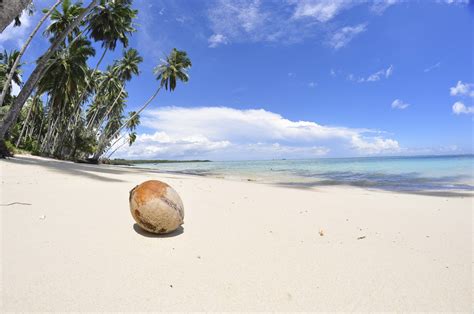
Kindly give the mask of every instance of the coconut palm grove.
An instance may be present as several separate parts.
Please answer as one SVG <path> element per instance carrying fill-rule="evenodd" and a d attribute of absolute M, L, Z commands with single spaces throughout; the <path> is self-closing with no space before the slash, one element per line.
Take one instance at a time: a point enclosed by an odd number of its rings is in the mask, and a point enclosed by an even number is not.
<path fill-rule="evenodd" d="M 17 151 L 27 151 L 33 154 L 61 159 L 94 162 L 111 157 L 113 153 L 123 145 L 132 145 L 136 138 L 135 130 L 140 123 L 140 114 L 155 98 L 160 92 L 173 91 L 179 83 L 188 81 L 187 71 L 191 66 L 191 62 L 185 51 L 174 49 L 161 59 L 154 70 L 157 81 L 155 90 L 150 90 L 150 98 L 136 111 L 127 111 L 127 82 L 140 74 L 140 65 L 143 60 L 138 51 L 129 45 L 129 38 L 136 31 L 134 21 L 138 13 L 132 6 L 132 0 L 94 0 L 85 4 L 81 1 L 59 0 L 51 7 L 42 10 L 44 15 L 20 50 L 3 51 L 0 55 L 0 84 L 2 91 L 0 102 L 0 156 L 6 157 Z M 49 48 L 36 62 L 36 66 L 28 78 L 22 75 L 22 59 L 28 52 L 28 46 L 32 39 L 40 36 L 49 43 Z M 11 13 L 9 22 L 16 21 L 16 27 L 21 27 L 18 16 L 24 10 L 37 10 L 30 1 L 18 1 L 19 11 Z M 106 65 L 102 64 L 107 52 L 123 49 L 122 57 Z M 19 85 L 21 89 L 17 96 L 11 95 L 12 84 Z M 88 60 L 100 53 L 99 61 L 92 66 Z M 101 51 L 94 49 L 92 42 L 100 43 Z M 43 24 L 47 26 L 43 32 L 39 31 Z"/>

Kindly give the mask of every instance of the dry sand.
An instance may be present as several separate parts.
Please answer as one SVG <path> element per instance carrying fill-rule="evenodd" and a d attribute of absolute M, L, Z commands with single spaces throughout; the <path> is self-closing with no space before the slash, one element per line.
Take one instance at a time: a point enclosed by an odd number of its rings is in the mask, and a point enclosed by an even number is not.
<path fill-rule="evenodd" d="M 473 197 L 442 197 L 402 194 L 341 187 L 300 190 L 247 182 L 179 175 L 162 174 L 149 171 L 117 167 L 82 165 L 27 156 L 20 156 L 0 163 L 1 179 L 2 311 L 301 311 L 472 311 L 472 221 Z M 128 193 L 136 184 L 149 179 L 164 180 L 181 194 L 185 208 L 185 223 L 182 230 L 168 236 L 154 236 L 143 232 L 135 226 L 128 207 Z"/>

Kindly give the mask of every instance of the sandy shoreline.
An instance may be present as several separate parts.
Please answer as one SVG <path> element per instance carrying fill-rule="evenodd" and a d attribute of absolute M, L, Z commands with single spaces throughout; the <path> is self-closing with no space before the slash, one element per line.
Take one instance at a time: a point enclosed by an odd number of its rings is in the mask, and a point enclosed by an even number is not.
<path fill-rule="evenodd" d="M 0 207 L 2 228 L 2 311 L 230 311 L 472 311 L 472 214 L 473 198 L 413 195 L 340 187 L 301 190 L 253 183 L 192 176 L 158 173 L 134 168 L 74 164 L 27 156 L 0 161 L 1 183 L 1 205 L 17 202 L 24 203 Z M 137 184 L 148 179 L 164 180 L 181 194 L 185 208 L 185 223 L 181 231 L 166 237 L 156 237 L 142 232 L 136 227 L 128 209 L 128 191 Z"/>

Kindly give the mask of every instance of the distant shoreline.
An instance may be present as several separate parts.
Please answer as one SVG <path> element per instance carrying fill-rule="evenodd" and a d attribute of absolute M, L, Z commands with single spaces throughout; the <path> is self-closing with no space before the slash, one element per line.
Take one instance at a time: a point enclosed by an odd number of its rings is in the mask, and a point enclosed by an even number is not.
<path fill-rule="evenodd" d="M 118 159 L 114 159 L 112 160 L 108 160 L 103 164 L 118 165 L 126 165 L 131 166 L 135 164 L 153 164 L 172 163 L 185 163 L 206 162 L 211 162 L 211 160 L 138 160 Z"/>

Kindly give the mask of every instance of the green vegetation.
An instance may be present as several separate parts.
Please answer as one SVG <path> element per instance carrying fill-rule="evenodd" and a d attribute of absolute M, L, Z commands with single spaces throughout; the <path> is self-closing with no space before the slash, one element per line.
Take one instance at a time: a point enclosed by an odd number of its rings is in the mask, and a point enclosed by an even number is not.
<path fill-rule="evenodd" d="M 128 94 L 126 88 L 127 83 L 140 74 L 139 65 L 144 61 L 138 51 L 129 47 L 129 37 L 135 32 L 134 21 L 138 12 L 132 8 L 132 0 L 91 0 L 87 7 L 83 6 L 82 1 L 59 0 L 50 8 L 43 10 L 45 14 L 33 31 L 32 36 L 39 30 L 42 23 L 48 21 L 46 30 L 43 32 L 44 40 L 50 42 L 50 47 L 37 61 L 36 66 L 26 81 L 23 83 L 21 57 L 31 41 L 27 41 L 20 51 L 5 51 L 0 54 L 0 86 L 5 97 L 0 99 L 0 157 L 6 157 L 13 149 L 12 142 L 17 149 L 23 149 L 38 155 L 71 160 L 87 160 L 96 163 L 100 158 L 107 162 L 116 151 L 125 145 L 132 145 L 138 136 L 135 131 L 140 122 L 140 114 L 157 96 L 161 90 L 172 91 L 176 88 L 178 81 L 187 82 L 191 62 L 185 51 L 174 49 L 155 67 L 154 72 L 159 83 L 157 88 L 146 102 L 136 111 L 126 112 Z M 112 62 L 101 71 L 101 65 L 107 52 L 113 51 L 119 46 L 124 49 L 121 58 Z M 89 60 L 96 55 L 96 50 L 93 46 L 93 42 L 100 43 L 102 52 L 98 62 L 91 69 Z M 19 85 L 21 89 L 17 97 L 11 95 L 12 82 Z M 125 161 L 133 164 L 138 161 Z"/>

